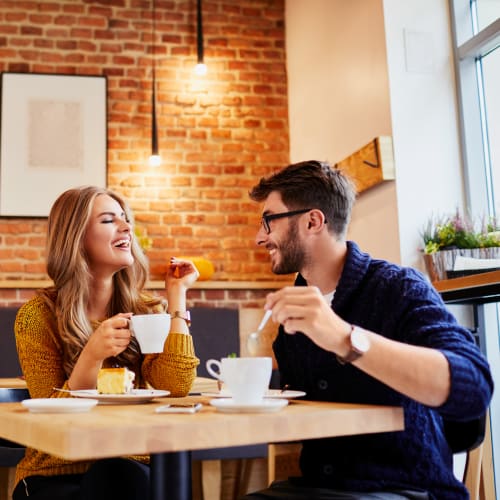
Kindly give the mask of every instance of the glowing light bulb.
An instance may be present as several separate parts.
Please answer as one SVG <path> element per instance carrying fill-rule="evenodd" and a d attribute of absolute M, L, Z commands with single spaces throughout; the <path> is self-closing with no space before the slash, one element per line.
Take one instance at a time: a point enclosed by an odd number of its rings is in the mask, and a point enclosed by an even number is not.
<path fill-rule="evenodd" d="M 206 75 L 207 71 L 207 66 L 203 63 L 198 63 L 195 67 L 195 72 L 198 76 L 202 76 Z"/>
<path fill-rule="evenodd" d="M 149 157 L 149 165 L 152 167 L 157 167 L 161 165 L 161 156 L 158 154 L 154 154 Z"/>

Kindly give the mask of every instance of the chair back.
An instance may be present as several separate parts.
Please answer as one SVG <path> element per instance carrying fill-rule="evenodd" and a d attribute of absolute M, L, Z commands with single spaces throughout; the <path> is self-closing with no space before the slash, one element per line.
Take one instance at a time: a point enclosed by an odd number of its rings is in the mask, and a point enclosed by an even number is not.
<path fill-rule="evenodd" d="M 14 332 L 14 323 L 19 307 L 0 307 L 0 378 L 5 377 L 16 377 L 21 375 L 22 371 L 19 363 Z"/>
<path fill-rule="evenodd" d="M 0 467 L 14 467 L 23 458 L 25 451 L 25 447 L 16 443 L 0 438 Z M 0 388 L 0 403 L 9 402 L 17 402 L 31 398 L 28 389 L 20 388 Z"/>
<path fill-rule="evenodd" d="M 191 309 L 191 317 L 192 323 L 190 328 L 190 332 L 192 336 L 196 355 L 200 360 L 200 364 L 197 370 L 198 376 L 212 378 L 206 369 L 206 361 L 210 359 L 220 359 L 234 353 L 238 356 L 240 355 L 239 325 L 238 318 L 238 310 L 227 308 L 210 308 L 196 307 Z"/>
<path fill-rule="evenodd" d="M 201 360 L 196 372 L 198 376 L 212 378 L 206 369 L 206 360 L 211 359 L 220 359 L 234 353 L 239 357 L 240 351 L 239 316 L 238 309 L 223 308 L 195 307 L 190 310 L 192 323 L 190 329 L 195 349 L 195 354 Z M 267 444 L 257 444 L 250 445 L 192 451 L 193 460 L 217 460 L 267 457 Z"/>
<path fill-rule="evenodd" d="M 468 421 L 457 421 L 443 420 L 445 437 L 453 453 L 465 452 L 473 449 L 479 446 L 484 440 L 486 428 L 486 414 L 476 419 Z"/>

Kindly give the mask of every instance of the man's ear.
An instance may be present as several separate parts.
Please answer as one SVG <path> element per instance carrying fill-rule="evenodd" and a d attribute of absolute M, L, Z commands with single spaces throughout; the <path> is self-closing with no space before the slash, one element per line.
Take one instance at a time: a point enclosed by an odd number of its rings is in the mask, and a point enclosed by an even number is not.
<path fill-rule="evenodd" d="M 319 229 L 324 223 L 325 218 L 321 211 L 319 210 L 312 210 L 309 214 L 308 229 Z"/>

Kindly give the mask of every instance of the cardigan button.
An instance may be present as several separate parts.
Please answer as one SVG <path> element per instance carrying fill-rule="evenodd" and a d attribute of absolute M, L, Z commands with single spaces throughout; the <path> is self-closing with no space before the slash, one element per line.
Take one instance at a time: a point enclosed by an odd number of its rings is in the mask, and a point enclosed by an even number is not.
<path fill-rule="evenodd" d="M 333 474 L 333 466 L 330 464 L 326 464 L 324 465 L 323 466 L 323 474 L 328 476 Z"/>
<path fill-rule="evenodd" d="M 321 378 L 318 382 L 318 388 L 321 390 L 326 390 L 328 387 L 328 382 L 326 380 L 322 379 Z"/>

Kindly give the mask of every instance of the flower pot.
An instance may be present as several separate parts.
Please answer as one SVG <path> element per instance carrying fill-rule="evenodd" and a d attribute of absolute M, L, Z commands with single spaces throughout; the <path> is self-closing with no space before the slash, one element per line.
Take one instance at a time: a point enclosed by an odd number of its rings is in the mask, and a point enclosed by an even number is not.
<path fill-rule="evenodd" d="M 432 254 L 424 254 L 423 257 L 427 272 L 431 281 L 437 281 L 447 279 L 449 278 L 448 272 L 454 270 L 455 259 L 458 255 L 478 259 L 500 259 L 500 247 L 487 247 L 489 248 L 457 249 L 442 250 Z M 481 269 L 476 272 L 485 272 L 491 269 Z"/>

